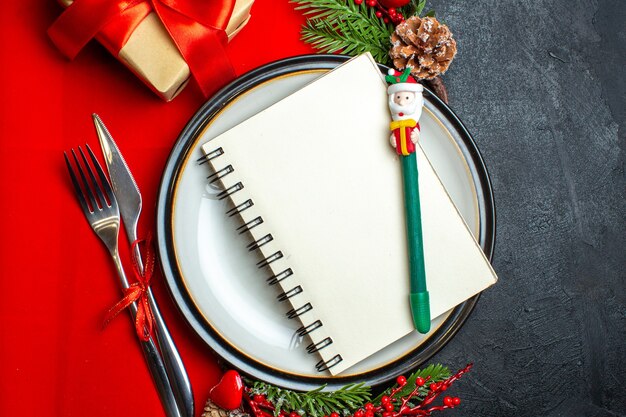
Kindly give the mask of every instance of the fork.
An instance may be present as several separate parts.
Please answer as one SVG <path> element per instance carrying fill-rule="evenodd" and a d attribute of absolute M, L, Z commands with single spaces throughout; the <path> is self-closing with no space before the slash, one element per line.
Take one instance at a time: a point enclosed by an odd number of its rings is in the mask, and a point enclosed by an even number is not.
<path fill-rule="evenodd" d="M 67 153 L 64 152 L 65 161 L 82 210 L 93 230 L 107 248 L 115 264 L 122 288 L 128 288 L 129 284 L 127 279 L 119 256 L 118 245 L 118 240 L 120 225 L 120 214 L 118 205 L 109 182 L 101 166 L 90 147 L 86 146 L 94 170 L 89 163 L 80 145 L 78 149 L 82 165 L 75 151 L 71 148 L 71 154 L 76 168 L 73 168 Z M 140 341 L 145 359 L 168 417 L 182 417 L 177 405 L 176 399 L 166 372 L 166 368 L 152 336 L 147 342 Z M 130 307 L 131 317 L 135 320 L 138 308 L 134 302 Z M 94 173 L 95 169 L 101 184 L 99 184 Z"/>

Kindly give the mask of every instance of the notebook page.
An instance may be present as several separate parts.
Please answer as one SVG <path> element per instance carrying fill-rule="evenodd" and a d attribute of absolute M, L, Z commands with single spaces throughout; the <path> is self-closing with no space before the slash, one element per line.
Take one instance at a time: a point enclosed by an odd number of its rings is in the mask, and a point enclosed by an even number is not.
<path fill-rule="evenodd" d="M 205 153 L 221 146 L 225 153 L 211 162 L 216 171 L 231 164 L 235 170 L 223 179 L 225 188 L 240 182 L 245 187 L 231 196 L 235 206 L 251 198 L 255 205 L 241 213 L 243 222 L 252 222 L 261 215 L 263 222 L 250 230 L 255 241 L 271 234 L 273 240 L 259 248 L 267 258 L 279 253 L 283 256 L 269 265 L 274 275 L 289 270 L 294 273 L 278 283 L 288 293 L 303 290 L 287 300 L 296 309 L 309 303 L 313 308 L 299 317 L 304 326 L 323 324 L 309 334 L 314 343 L 322 343 L 327 336 L 334 342 L 318 352 L 326 362 L 340 354 L 343 360 L 329 370 L 337 374 L 395 341 L 413 330 L 408 302 L 409 284 L 400 161 L 389 144 L 389 114 L 386 102 L 386 86 L 375 64 L 367 54 L 352 60 L 229 131 L 205 144 Z M 494 274 L 422 153 L 418 150 L 428 285 L 431 292 L 431 310 L 434 318 L 494 282 Z M 461 255 L 459 262 L 451 261 L 450 246 Z"/>

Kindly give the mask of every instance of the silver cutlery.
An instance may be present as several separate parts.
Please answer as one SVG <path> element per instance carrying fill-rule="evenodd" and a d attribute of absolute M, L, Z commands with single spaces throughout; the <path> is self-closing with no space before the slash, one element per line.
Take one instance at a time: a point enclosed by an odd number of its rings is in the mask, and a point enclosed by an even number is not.
<path fill-rule="evenodd" d="M 128 288 L 129 284 L 127 279 L 119 256 L 118 245 L 118 240 L 120 225 L 120 210 L 116 198 L 105 174 L 97 159 L 88 145 L 85 145 L 91 161 L 90 165 L 82 149 L 78 148 L 82 165 L 73 148 L 71 153 L 75 168 L 73 168 L 67 153 L 64 153 L 65 161 L 81 207 L 84 214 L 93 230 L 105 245 L 114 261 L 122 288 Z M 167 373 L 165 364 L 152 337 L 147 342 L 140 341 L 145 359 L 168 417 L 187 417 L 190 415 L 181 413 Z M 137 312 L 136 303 L 129 307 L 134 322 Z M 94 172 L 94 168 L 100 181 L 99 185 Z"/>
<path fill-rule="evenodd" d="M 92 114 L 93 120 L 105 160 L 114 193 L 117 199 L 122 220 L 130 244 L 137 240 L 137 226 L 142 208 L 142 198 L 138 187 L 126 162 L 105 125 L 97 114 Z M 192 389 L 188 376 L 180 356 L 163 319 L 151 290 L 148 288 L 148 298 L 155 320 L 155 334 L 171 385 L 179 407 L 180 413 L 183 417 L 194 417 L 194 405 Z M 135 245 L 135 253 L 139 267 L 143 269 L 138 245 Z"/>

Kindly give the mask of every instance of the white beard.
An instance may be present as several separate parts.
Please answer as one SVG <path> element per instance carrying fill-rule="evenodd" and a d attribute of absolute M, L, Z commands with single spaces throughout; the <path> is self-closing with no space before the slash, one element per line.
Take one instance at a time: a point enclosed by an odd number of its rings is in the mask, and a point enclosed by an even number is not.
<path fill-rule="evenodd" d="M 402 106 L 398 104 L 393 101 L 393 94 L 389 94 L 389 100 L 388 104 L 392 115 L 392 120 L 399 120 L 412 119 L 418 121 L 421 115 L 422 108 L 423 104 L 423 97 L 421 93 L 417 93 L 413 102 L 407 105 Z M 398 115 L 403 112 L 402 116 Z"/>

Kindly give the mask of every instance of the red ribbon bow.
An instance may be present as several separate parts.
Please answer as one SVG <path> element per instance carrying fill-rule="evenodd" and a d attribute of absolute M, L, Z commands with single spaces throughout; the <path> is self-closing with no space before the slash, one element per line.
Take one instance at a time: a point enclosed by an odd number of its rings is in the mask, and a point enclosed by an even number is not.
<path fill-rule="evenodd" d="M 139 338 L 144 341 L 149 341 L 152 332 L 154 320 L 154 316 L 149 304 L 148 297 L 148 291 L 152 275 L 154 270 L 155 258 L 154 250 L 152 246 L 152 238 L 150 234 L 146 240 L 137 240 L 133 243 L 131 248 L 132 256 L 132 263 L 134 274 L 137 280 L 124 290 L 124 297 L 107 312 L 103 325 L 105 327 L 121 312 L 133 303 L 137 301 L 137 311 L 135 323 L 136 332 Z M 135 250 L 134 248 L 142 242 L 145 242 L 145 263 L 143 271 L 140 270 L 139 264 Z"/>
<path fill-rule="evenodd" d="M 52 40 L 64 55 L 72 60 L 88 42 L 95 37 L 116 56 L 141 21 L 152 11 L 156 13 L 166 28 L 190 69 L 191 74 L 198 83 L 203 93 L 208 96 L 218 88 L 235 77 L 235 73 L 226 53 L 227 37 L 225 31 L 234 7 L 235 0 L 75 0 L 49 28 L 48 33 Z"/>

